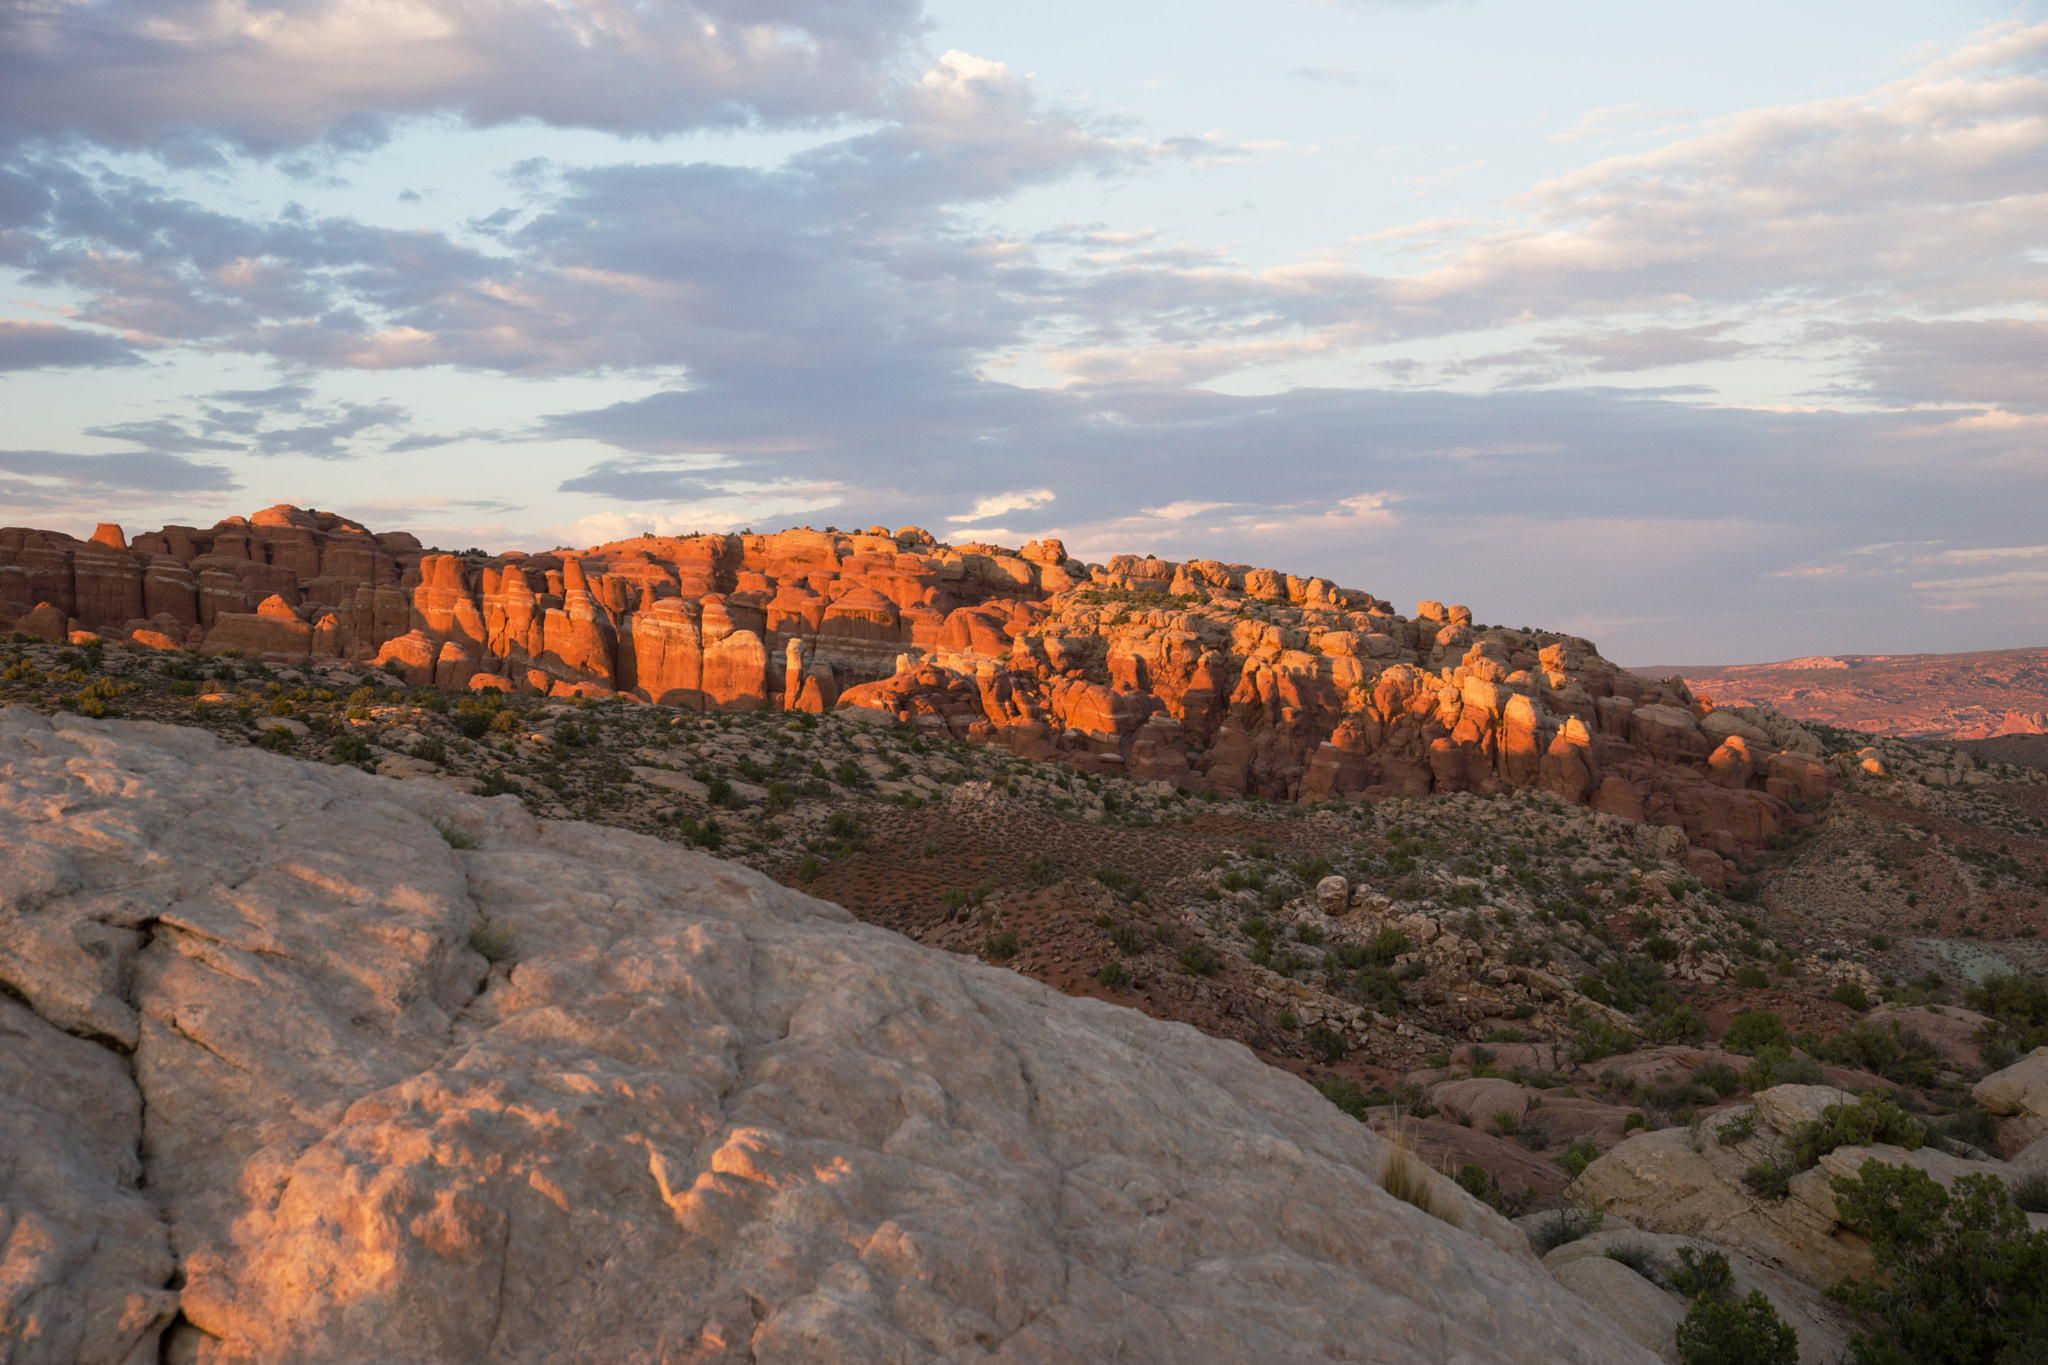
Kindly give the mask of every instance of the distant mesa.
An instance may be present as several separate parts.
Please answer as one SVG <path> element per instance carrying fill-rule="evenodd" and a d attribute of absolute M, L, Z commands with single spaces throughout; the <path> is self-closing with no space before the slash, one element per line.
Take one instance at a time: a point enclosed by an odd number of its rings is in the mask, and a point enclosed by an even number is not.
<path fill-rule="evenodd" d="M 1615 815 L 1683 830 L 1697 874 L 1712 884 L 1802 819 L 1791 804 L 1821 795 L 1834 779 L 1816 739 L 1772 710 L 1717 708 L 1677 677 L 1655 683 L 1610 663 L 1583 637 L 1476 624 L 1469 608 L 1424 600 L 1405 616 L 1371 592 L 1245 564 L 1118 555 L 1099 565 L 1070 557 L 1061 542 L 945 544 L 920 528 L 640 537 L 575 551 L 444 554 L 402 531 L 379 532 L 334 514 L 281 505 L 205 528 L 172 526 L 132 537 L 103 524 L 89 542 L 41 529 L 0 529 L 0 628 L 54 639 L 82 631 L 153 647 L 389 667 L 418 685 L 636 700 L 704 711 L 839 710 L 1042 759 L 1232 796 L 1305 803 L 1382 795 L 1541 790 Z"/>

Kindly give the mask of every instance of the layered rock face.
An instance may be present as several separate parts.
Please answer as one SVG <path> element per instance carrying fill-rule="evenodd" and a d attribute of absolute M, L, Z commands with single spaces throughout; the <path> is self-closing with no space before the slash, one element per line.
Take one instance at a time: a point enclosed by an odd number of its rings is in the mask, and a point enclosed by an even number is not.
<path fill-rule="evenodd" d="M 1797 821 L 1790 802 L 1822 794 L 1833 780 L 1814 738 L 1770 711 L 1717 711 L 1676 681 L 1655 685 L 1615 667 L 1580 637 L 1475 626 L 1467 608 L 1423 601 L 1406 617 L 1370 593 L 1244 565 L 1116 557 L 1099 566 L 1068 558 L 1057 540 L 1023 547 L 941 545 L 919 529 L 635 539 L 576 552 L 460 556 L 426 552 L 406 533 L 376 534 L 334 515 L 280 507 L 204 530 L 174 527 L 126 541 L 116 526 L 91 543 L 37 531 L 0 531 L 0 604 L 15 628 L 53 636 L 75 627 L 222 652 L 396 663 L 416 683 L 607 695 L 709 710 L 858 708 L 1037 758 L 1225 793 L 1294 801 L 1536 787 L 1633 820 L 1679 826 L 1702 855 L 1701 876 L 1719 886 L 1722 858 L 1750 855 Z"/>
<path fill-rule="evenodd" d="M 1301 1083 L 1233 1045 L 914 944 L 734 866 L 618 830 L 534 822 L 514 798 L 483 800 L 222 745 L 201 731 L 39 716 L 0 710 L 0 1214 L 0 1334 L 15 1361 L 1187 1361 L 1645 1361 L 1652 1358 L 1540 1270 L 1518 1231 L 1456 1191 L 1457 1230 L 1378 1189 L 1383 1143 Z"/>

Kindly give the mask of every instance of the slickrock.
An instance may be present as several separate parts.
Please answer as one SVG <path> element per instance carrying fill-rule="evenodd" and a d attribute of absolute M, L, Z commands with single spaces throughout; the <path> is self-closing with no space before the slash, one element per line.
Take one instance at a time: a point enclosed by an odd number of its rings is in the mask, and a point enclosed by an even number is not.
<path fill-rule="evenodd" d="M 1379 1190 L 1380 1139 L 1244 1049 L 913 943 L 730 864 L 615 829 L 534 821 L 514 798 L 484 800 L 225 745 L 197 730 L 41 716 L 0 709 L 0 967 L 0 1003 L 1 1330 L 24 1360 L 132 1361 L 171 1360 L 1222 1361 L 1645 1361 L 1652 1358 L 1541 1270 L 1512 1226 L 1457 1192 L 1458 1230 Z"/>
<path fill-rule="evenodd" d="M 1979 1104 L 1997 1115 L 2048 1118 L 2048 1046 L 2037 1048 L 2019 1061 L 1982 1079 L 1973 1087 L 1972 1094 Z"/>
<path fill-rule="evenodd" d="M 1813 736 L 1774 711 L 1716 710 L 1676 679 L 1657 684 L 1617 668 L 1581 637 L 1476 625 L 1469 609 L 1425 600 L 1406 618 L 1369 592 L 1253 566 L 1121 556 L 1087 565 L 1053 539 L 1024 546 L 942 545 L 920 530 L 643 537 L 572 552 L 449 555 L 330 514 L 282 506 L 207 528 L 172 527 L 128 539 L 111 525 L 87 543 L 47 530 L 0 529 L 0 603 L 24 631 L 60 639 L 73 622 L 103 632 L 291 661 L 329 659 L 398 667 L 413 683 L 459 688 L 475 677 L 555 696 L 612 694 L 707 711 L 871 709 L 937 737 L 1002 746 L 1021 756 L 1222 793 L 1300 802 L 1434 792 L 1544 790 L 1612 814 L 1682 830 L 1709 885 L 1803 820 L 1790 803 L 1814 800 L 1836 780 Z"/>
<path fill-rule="evenodd" d="M 1680 1251 L 1689 1248 L 1697 1255 L 1720 1249 L 1693 1238 L 1633 1230 L 1620 1221 L 1547 1253 L 1543 1265 L 1563 1284 L 1615 1320 L 1636 1340 L 1673 1365 L 1680 1363 L 1674 1341 L 1675 1329 L 1688 1307 L 1683 1296 L 1656 1283 L 1607 1254 L 1614 1250 L 1641 1255 L 1662 1271 L 1680 1266 Z M 1858 1324 L 1811 1286 L 1742 1254 L 1725 1251 L 1731 1274 L 1729 1290 L 1736 1299 L 1760 1289 L 1798 1336 L 1800 1365 L 1834 1365 L 1846 1356 L 1849 1338 Z M 1522 1220 L 1524 1224 L 1556 1216 L 1544 1213 Z"/>
<path fill-rule="evenodd" d="M 1826 1086 L 1786 1085 L 1759 1092 L 1754 1104 L 1721 1110 L 1705 1120 L 1699 1135 L 1680 1127 L 1636 1134 L 1592 1163 L 1567 1192 L 1577 1199 L 1598 1201 L 1607 1210 L 1650 1232 L 1705 1239 L 1824 1290 L 1847 1276 L 1868 1277 L 1874 1268 L 1866 1240 L 1841 1224 L 1830 1183 L 1832 1177 L 1853 1177 L 1867 1160 L 1913 1166 L 1947 1186 L 1966 1173 L 2011 1179 L 2019 1170 L 2007 1163 L 1966 1160 L 1926 1146 L 1911 1150 L 1893 1145 L 1843 1146 L 1821 1156 L 1818 1165 L 1790 1176 L 1790 1195 L 1776 1200 L 1750 1191 L 1741 1178 L 1752 1163 L 1781 1154 L 1793 1130 L 1832 1103 L 1853 1102 L 1854 1097 Z M 1747 1115 L 1755 1118 L 1755 1136 L 1725 1145 L 1719 1142 L 1720 1128 Z M 2048 1227 L 2048 1215 L 2029 1215 L 2035 1227 Z"/>

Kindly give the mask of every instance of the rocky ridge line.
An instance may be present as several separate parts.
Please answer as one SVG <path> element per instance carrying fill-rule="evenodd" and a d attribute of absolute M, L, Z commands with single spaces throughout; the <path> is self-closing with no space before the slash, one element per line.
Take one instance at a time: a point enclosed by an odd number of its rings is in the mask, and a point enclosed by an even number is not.
<path fill-rule="evenodd" d="M 1822 796 L 1834 780 L 1813 737 L 1770 710 L 1717 710 L 1676 680 L 1654 684 L 1617 668 L 1580 637 L 1475 625 L 1467 608 L 1423 601 L 1409 617 L 1367 592 L 1243 565 L 1116 556 L 1100 566 L 1069 559 L 1060 543 L 946 546 L 918 528 L 632 539 L 573 553 L 431 553 L 405 532 L 376 533 L 336 515 L 282 506 L 205 529 L 173 527 L 128 539 L 111 524 L 86 543 L 48 531 L 0 530 L 0 627 L 53 640 L 81 630 L 206 653 L 391 665 L 419 684 L 587 696 L 618 695 L 705 711 L 864 711 L 1029 757 L 1210 791 L 1291 801 L 1539 788 L 1611 815 L 1681 827 L 1695 847 L 1697 876 L 1722 886 L 1726 860 L 1750 856 L 1802 821 L 1793 804 Z"/>

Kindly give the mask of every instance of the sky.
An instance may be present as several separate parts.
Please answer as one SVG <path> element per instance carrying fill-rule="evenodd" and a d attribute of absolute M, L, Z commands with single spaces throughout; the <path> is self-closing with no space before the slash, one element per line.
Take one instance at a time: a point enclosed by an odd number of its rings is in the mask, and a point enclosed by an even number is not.
<path fill-rule="evenodd" d="M 2042 5 L 1727 0 L 1713 6 L 1528 0 L 1034 0 L 0 0 L 0 522 L 88 533 L 95 523 L 203 525 L 282 502 L 330 510 L 450 548 L 541 549 L 653 532 L 917 524 L 954 543 L 1062 537 L 1071 554 L 1219 558 L 1326 576 L 1391 599 L 1465 602 L 1480 622 L 1575 631 L 1625 663 L 1737 663 L 1814 654 L 1983 650 L 2048 643 L 2048 15 Z"/>

